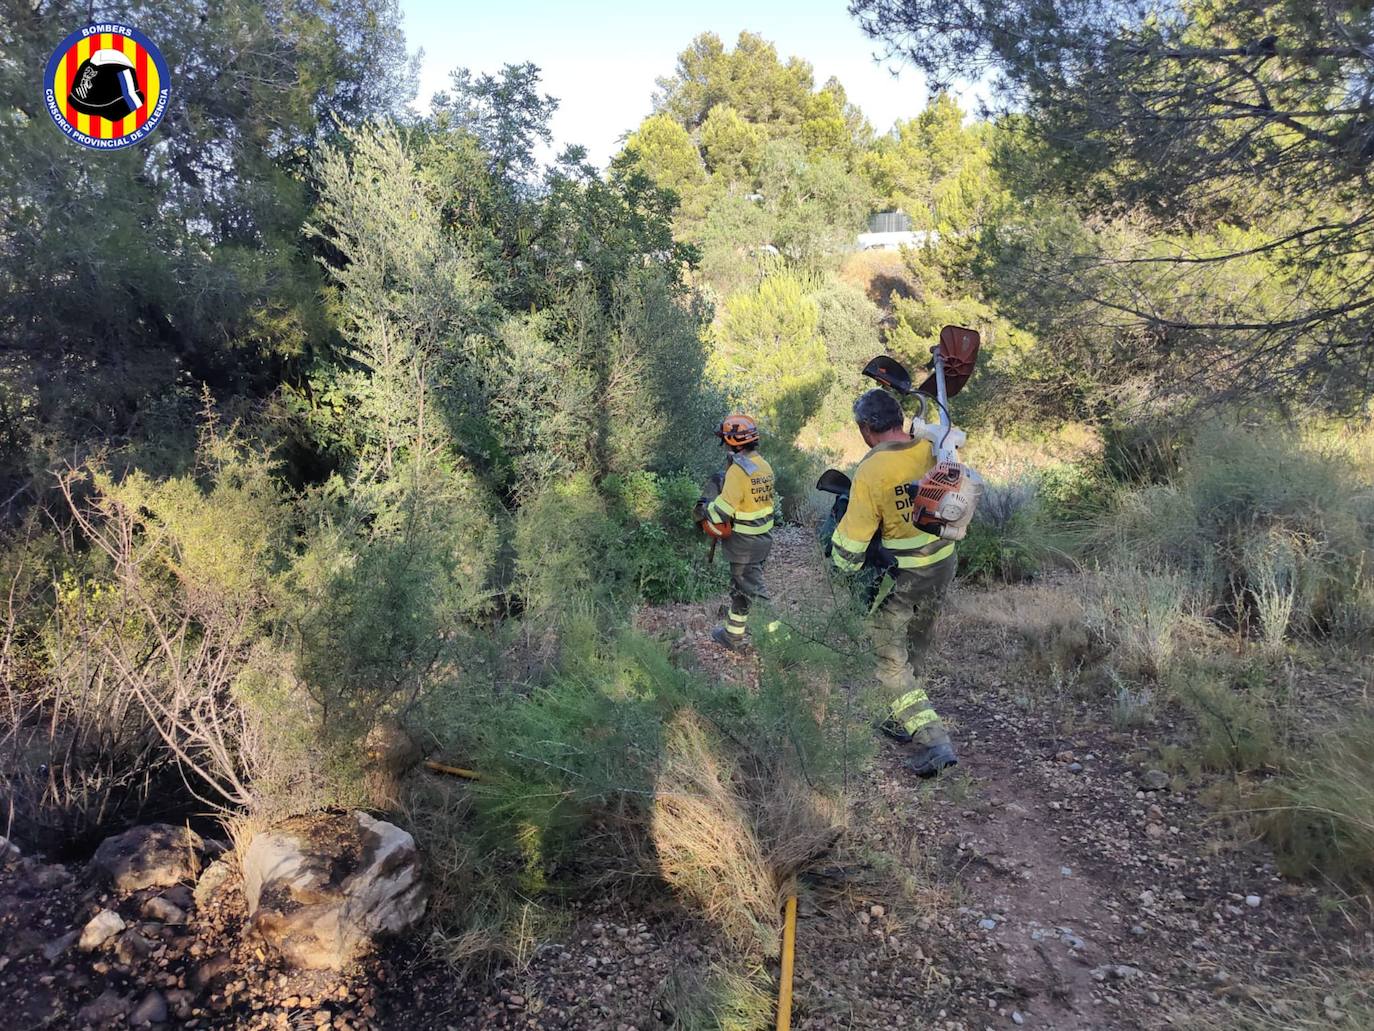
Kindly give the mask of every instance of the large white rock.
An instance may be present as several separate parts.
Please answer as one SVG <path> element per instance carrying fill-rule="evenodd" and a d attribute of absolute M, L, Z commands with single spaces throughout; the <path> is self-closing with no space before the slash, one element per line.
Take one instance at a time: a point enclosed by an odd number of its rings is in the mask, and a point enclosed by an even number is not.
<path fill-rule="evenodd" d="M 301 967 L 340 969 L 349 963 L 378 935 L 404 932 L 423 917 L 427 900 L 413 836 L 393 825 L 354 811 L 350 814 L 297 817 L 252 838 L 243 856 L 242 874 L 251 927 L 289 962 Z"/>

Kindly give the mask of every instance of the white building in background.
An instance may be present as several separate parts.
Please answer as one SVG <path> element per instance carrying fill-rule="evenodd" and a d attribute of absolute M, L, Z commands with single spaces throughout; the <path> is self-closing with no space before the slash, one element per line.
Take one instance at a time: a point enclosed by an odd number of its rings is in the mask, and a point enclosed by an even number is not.
<path fill-rule="evenodd" d="M 861 251 L 874 250 L 895 250 L 905 246 L 917 247 L 939 242 L 939 232 L 934 230 L 912 230 L 910 217 L 900 211 L 876 213 L 869 218 L 868 232 L 859 234 L 856 241 L 857 249 Z"/>

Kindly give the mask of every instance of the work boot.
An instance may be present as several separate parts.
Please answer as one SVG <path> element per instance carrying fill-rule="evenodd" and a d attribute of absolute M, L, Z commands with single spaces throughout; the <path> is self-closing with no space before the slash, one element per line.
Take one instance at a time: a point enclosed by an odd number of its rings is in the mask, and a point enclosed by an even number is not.
<path fill-rule="evenodd" d="M 944 769 L 958 765 L 958 760 L 951 743 L 947 740 L 943 742 L 931 745 L 923 745 L 913 741 L 906 750 L 908 754 L 905 765 L 921 779 L 928 779 L 939 775 Z"/>
<path fill-rule="evenodd" d="M 750 648 L 744 635 L 731 634 L 723 625 L 718 625 L 711 632 L 712 639 L 718 644 L 731 651 L 739 653 L 747 652 Z"/>
<path fill-rule="evenodd" d="M 924 779 L 936 776 L 945 768 L 956 765 L 958 761 L 948 734 L 942 722 L 938 720 L 918 731 L 903 748 L 906 758 L 905 765 L 920 778 Z"/>

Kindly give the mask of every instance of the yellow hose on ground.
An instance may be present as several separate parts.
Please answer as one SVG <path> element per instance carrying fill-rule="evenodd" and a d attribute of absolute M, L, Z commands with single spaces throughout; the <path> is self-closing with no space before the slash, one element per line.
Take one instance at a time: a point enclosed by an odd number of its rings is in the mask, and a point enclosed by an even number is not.
<path fill-rule="evenodd" d="M 433 771 L 472 780 L 478 780 L 482 779 L 481 775 L 475 771 L 458 767 L 450 766 L 433 761 L 425 761 L 424 766 Z"/>
<path fill-rule="evenodd" d="M 780 980 L 776 1029 L 780 1031 L 789 1031 L 791 1023 L 792 989 L 794 962 L 797 899 L 794 893 L 788 897 L 786 904 L 782 948 Z"/>

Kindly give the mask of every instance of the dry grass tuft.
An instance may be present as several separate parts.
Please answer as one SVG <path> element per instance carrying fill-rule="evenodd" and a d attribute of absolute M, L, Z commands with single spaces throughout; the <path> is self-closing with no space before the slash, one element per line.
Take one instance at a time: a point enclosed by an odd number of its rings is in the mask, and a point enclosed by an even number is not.
<path fill-rule="evenodd" d="M 756 947 L 768 956 L 778 953 L 778 920 L 784 894 L 799 871 L 830 849 L 840 834 L 834 806 L 786 778 L 747 773 L 741 764 L 725 755 L 693 712 L 679 712 L 668 731 L 664 759 L 658 776 L 650 829 L 660 875 L 668 885 L 693 900 L 707 918 L 720 927 L 731 941 L 743 948 Z"/>
<path fill-rule="evenodd" d="M 1243 1002 L 1171 1014 L 1171 1023 L 1185 1031 L 1325 1031 L 1338 1028 L 1359 1029 L 1374 1027 L 1374 976 L 1367 970 L 1329 970 L 1313 969 L 1301 978 L 1253 988 Z"/>
<path fill-rule="evenodd" d="M 957 591 L 953 594 L 951 622 L 980 624 L 997 628 L 1010 640 L 1019 641 L 1024 648 L 1031 667 L 1040 672 L 1065 672 L 1084 667 L 1093 656 L 1094 641 L 1089 632 L 1081 585 L 1041 584 L 1010 585 L 995 591 Z"/>

